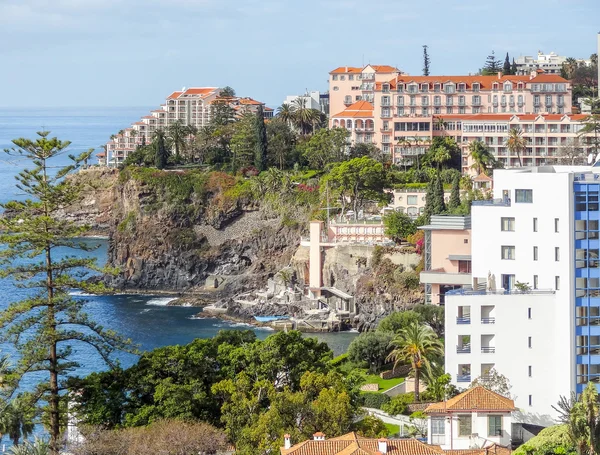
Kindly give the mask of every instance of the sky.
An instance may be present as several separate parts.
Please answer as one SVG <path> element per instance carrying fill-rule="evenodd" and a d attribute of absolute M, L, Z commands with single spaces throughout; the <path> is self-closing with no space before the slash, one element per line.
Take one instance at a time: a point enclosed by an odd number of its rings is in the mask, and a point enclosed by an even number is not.
<path fill-rule="evenodd" d="M 467 74 L 478 70 L 492 50 L 503 60 L 507 51 L 513 57 L 553 51 L 561 55 L 586 58 L 597 51 L 597 34 L 600 30 L 600 0 L 203 0 L 0 0 L 0 107 L 123 106 L 159 106 L 172 91 L 191 86 L 233 86 L 239 96 L 250 96 L 276 108 L 289 95 L 327 89 L 328 72 L 339 66 L 360 66 L 367 63 L 393 65 L 410 74 L 422 74 L 422 45 L 429 45 L 432 74 Z"/>

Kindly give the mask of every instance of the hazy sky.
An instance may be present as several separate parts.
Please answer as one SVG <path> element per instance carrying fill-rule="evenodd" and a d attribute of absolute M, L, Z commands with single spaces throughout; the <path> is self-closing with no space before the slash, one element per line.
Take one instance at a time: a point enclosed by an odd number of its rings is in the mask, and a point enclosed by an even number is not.
<path fill-rule="evenodd" d="M 152 106 L 160 104 L 170 92 L 185 86 L 233 86 L 241 96 L 253 96 L 276 108 L 286 95 L 327 88 L 327 72 L 338 66 L 359 66 L 366 63 L 395 65 L 411 74 L 420 74 L 422 66 L 422 44 L 429 45 L 432 74 L 464 74 L 477 71 L 493 48 L 502 60 L 508 50 L 511 56 L 535 54 L 539 50 L 577 57 L 587 57 L 596 51 L 596 35 L 600 28 L 600 0 L 222 0 L 0 0 L 0 106 Z"/>

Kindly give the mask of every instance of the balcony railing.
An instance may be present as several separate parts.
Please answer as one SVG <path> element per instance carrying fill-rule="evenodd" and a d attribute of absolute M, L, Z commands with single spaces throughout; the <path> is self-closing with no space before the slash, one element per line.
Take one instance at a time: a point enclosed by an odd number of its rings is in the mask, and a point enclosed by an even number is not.
<path fill-rule="evenodd" d="M 456 323 L 460 325 L 467 325 L 471 323 L 471 319 L 470 316 L 468 317 L 457 317 L 456 319 Z"/>
<path fill-rule="evenodd" d="M 556 291 L 551 289 L 545 290 L 538 290 L 540 289 L 526 291 L 514 290 L 505 290 L 501 288 L 494 291 L 484 290 L 478 290 L 460 288 L 447 291 L 445 295 L 466 295 L 470 296 L 493 295 L 520 295 L 524 294 L 535 295 L 553 295 Z"/>
<path fill-rule="evenodd" d="M 472 206 L 497 206 L 510 207 L 511 203 L 509 199 L 504 199 L 499 198 L 499 199 L 482 200 L 476 201 L 472 201 Z"/>
<path fill-rule="evenodd" d="M 457 382 L 471 382 L 471 375 L 469 374 L 461 374 L 457 375 Z"/>
<path fill-rule="evenodd" d="M 484 324 L 495 324 L 495 317 L 489 317 L 485 318 L 481 318 L 481 323 Z"/>
<path fill-rule="evenodd" d="M 482 346 L 481 348 L 481 352 L 484 353 L 495 353 L 495 347 L 489 346 L 486 347 Z"/>
<path fill-rule="evenodd" d="M 457 346 L 456 348 L 456 352 L 460 354 L 471 353 L 471 349 L 470 345 L 465 345 L 461 346 Z"/>

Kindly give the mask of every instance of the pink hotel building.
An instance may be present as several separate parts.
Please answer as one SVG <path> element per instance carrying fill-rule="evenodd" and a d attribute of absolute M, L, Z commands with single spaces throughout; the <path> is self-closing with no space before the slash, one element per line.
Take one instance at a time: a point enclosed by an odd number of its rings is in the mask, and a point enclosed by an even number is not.
<path fill-rule="evenodd" d="M 559 155 L 559 147 L 577 137 L 583 115 L 572 115 L 571 83 L 558 75 L 545 73 L 539 70 L 529 75 L 505 76 L 500 73 L 490 76 L 410 76 L 391 66 L 368 65 L 364 68 L 340 67 L 330 72 L 329 82 L 330 104 L 330 127 L 342 127 L 350 130 L 352 142 L 372 143 L 391 155 L 395 164 L 412 164 L 415 158 L 424 153 L 433 137 L 445 135 L 454 137 L 463 147 L 463 169 L 468 170 L 470 165 L 467 151 L 468 142 L 478 139 L 487 144 L 498 159 L 507 167 L 519 165 L 517 155 L 510 155 L 504 143 L 512 126 L 520 128 L 529 145 L 522 155 L 524 165 L 540 165 L 552 162 L 552 158 Z"/>
<path fill-rule="evenodd" d="M 221 89 L 214 87 L 193 87 L 174 92 L 168 96 L 164 104 L 117 134 L 107 143 L 105 152 L 97 154 L 99 164 L 114 167 L 124 162 L 128 155 L 139 145 L 151 143 L 154 131 L 164 129 L 178 120 L 185 125 L 191 125 L 199 129 L 208 125 L 210 120 L 211 106 L 214 102 L 224 102 L 234 109 L 237 116 L 247 112 L 256 113 L 259 105 L 263 105 L 265 118 L 273 117 L 273 109 L 264 106 L 264 104 L 251 98 L 227 97 L 220 97 Z"/>

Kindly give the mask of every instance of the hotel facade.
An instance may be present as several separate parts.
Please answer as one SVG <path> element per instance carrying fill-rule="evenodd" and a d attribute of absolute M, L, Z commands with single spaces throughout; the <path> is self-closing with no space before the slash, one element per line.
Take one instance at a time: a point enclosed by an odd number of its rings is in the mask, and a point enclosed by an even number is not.
<path fill-rule="evenodd" d="M 251 98 L 229 97 L 220 97 L 221 89 L 214 87 L 195 87 L 173 92 L 166 98 L 165 103 L 125 129 L 116 134 L 107 142 L 105 151 L 97 154 L 99 164 L 114 167 L 123 163 L 129 154 L 135 150 L 137 146 L 150 143 L 154 133 L 158 130 L 167 128 L 174 123 L 178 121 L 185 125 L 192 126 L 199 129 L 208 125 L 211 117 L 211 105 L 218 102 L 226 103 L 234 110 L 236 117 L 248 113 L 256 113 L 259 106 L 263 106 L 265 119 L 273 117 L 274 110 L 263 105 L 265 104 Z"/>
<path fill-rule="evenodd" d="M 509 153 L 505 145 L 509 130 L 514 127 L 522 130 L 528 146 L 522 153 L 523 166 L 556 164 L 561 154 L 560 148 L 577 142 L 583 115 L 572 115 L 571 83 L 556 74 L 546 74 L 540 70 L 522 76 L 504 76 L 500 73 L 490 76 L 409 76 L 390 66 L 368 65 L 364 68 L 340 67 L 329 73 L 330 102 L 330 127 L 347 128 L 353 143 L 372 143 L 389 155 L 395 164 L 412 165 L 428 148 L 435 136 L 451 136 L 461 145 L 463 156 L 463 170 L 468 171 L 471 165 L 468 156 L 468 143 L 479 139 L 488 146 L 497 159 L 507 167 L 520 165 L 518 157 Z"/>

